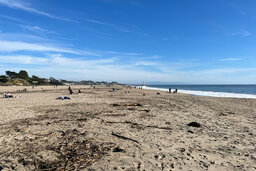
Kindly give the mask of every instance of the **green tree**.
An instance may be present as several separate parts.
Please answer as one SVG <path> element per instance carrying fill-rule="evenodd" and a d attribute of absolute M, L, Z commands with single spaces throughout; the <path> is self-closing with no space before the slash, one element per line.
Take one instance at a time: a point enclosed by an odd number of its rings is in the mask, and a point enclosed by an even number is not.
<path fill-rule="evenodd" d="M 6 75 L 5 77 L 5 75 L 1 75 L 0 78 L 0 82 L 5 83 L 10 80 L 9 79 Z"/>
<path fill-rule="evenodd" d="M 50 80 L 50 84 L 55 85 L 62 85 L 62 83 L 60 81 L 55 79 L 56 78 L 50 77 L 49 80 Z"/>
<path fill-rule="evenodd" d="M 10 71 L 6 71 L 6 75 L 11 79 L 15 78 L 19 78 L 19 74 L 15 72 Z"/>
<path fill-rule="evenodd" d="M 28 81 L 29 79 L 29 77 L 27 71 L 23 70 L 20 70 L 19 75 L 18 73 L 19 77 L 20 78 L 24 79 Z"/>
<path fill-rule="evenodd" d="M 37 81 L 38 83 L 37 82 L 38 85 L 43 84 L 45 84 L 45 79 L 43 78 L 37 77 L 39 76 L 32 75 L 31 81 L 32 80 L 33 81 Z"/>

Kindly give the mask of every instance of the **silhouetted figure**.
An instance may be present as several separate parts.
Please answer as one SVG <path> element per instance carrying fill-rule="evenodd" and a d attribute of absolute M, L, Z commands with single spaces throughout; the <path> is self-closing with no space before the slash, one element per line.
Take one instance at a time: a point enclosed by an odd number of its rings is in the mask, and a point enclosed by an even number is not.
<path fill-rule="evenodd" d="M 169 88 L 169 93 L 171 93 L 171 88 Z"/>
<path fill-rule="evenodd" d="M 70 86 L 68 89 L 71 95 L 72 93 L 73 95 L 73 92 Z"/>
<path fill-rule="evenodd" d="M 78 91 L 78 94 L 82 93 L 81 92 L 80 88 Z"/>
<path fill-rule="evenodd" d="M 177 93 L 178 91 L 178 89 L 174 89 L 176 90 L 172 93 Z"/>

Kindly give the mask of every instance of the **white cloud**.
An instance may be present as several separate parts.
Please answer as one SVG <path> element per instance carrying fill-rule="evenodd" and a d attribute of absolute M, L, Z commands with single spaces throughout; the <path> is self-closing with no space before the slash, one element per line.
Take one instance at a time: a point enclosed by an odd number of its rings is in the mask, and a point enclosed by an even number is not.
<path fill-rule="evenodd" d="M 4 41 L 0 41 L 0 52 L 7 52 L 24 51 L 31 51 L 48 52 L 59 52 L 75 54 L 82 54 L 79 52 L 74 50 L 64 49 L 66 48 L 61 48 L 49 45 L 44 45 L 31 43 L 19 42 Z"/>
<path fill-rule="evenodd" d="M 19 22 L 19 23 L 27 23 L 27 21 L 21 19 L 18 19 L 19 18 L 11 17 L 11 16 L 7 16 L 7 15 L 0 15 L 0 17 L 5 19 L 12 20 L 12 21 Z M 0 0 L 1 1 L 1 0 Z M 0 3 L 1 3 L 1 2 Z"/>
<path fill-rule="evenodd" d="M 120 26 L 109 23 L 104 22 L 92 19 L 83 19 L 84 21 L 97 24 L 102 25 L 108 26 L 114 28 L 116 30 L 123 32 L 131 32 L 129 30 L 121 27 Z"/>
<path fill-rule="evenodd" d="M 46 12 L 35 9 L 31 7 L 24 3 L 18 1 L 12 0 L 0 0 L 0 4 L 7 6 L 14 9 L 18 9 L 28 12 L 44 16 L 55 19 L 70 21 L 69 19 L 56 16 Z"/>
<path fill-rule="evenodd" d="M 49 60 L 45 58 L 43 58 L 30 56 L 22 55 L 17 55 L 13 56 L 9 55 L 3 55 L 5 56 L 0 56 L 0 59 L 1 63 L 5 63 L 20 64 L 40 64 L 45 63 Z"/>
<path fill-rule="evenodd" d="M 56 32 L 41 28 L 42 27 L 36 26 L 24 25 L 20 25 L 20 27 L 26 30 L 34 32 L 39 34 L 43 33 L 50 34 L 55 34 Z"/>
<path fill-rule="evenodd" d="M 240 58 L 222 58 L 224 59 L 220 59 L 220 61 L 239 61 L 243 59 Z"/>
<path fill-rule="evenodd" d="M 77 68 L 92 68 L 96 66 L 94 65 L 106 64 L 113 63 L 115 60 L 115 58 L 102 59 L 92 60 L 88 60 L 77 58 L 70 58 L 64 57 L 60 54 L 50 54 L 52 55 L 48 55 L 48 64 L 52 64 L 62 66 L 71 66 Z"/>
<path fill-rule="evenodd" d="M 231 35 L 234 36 L 247 37 L 251 36 L 251 33 L 249 31 L 241 29 L 240 31 L 232 33 Z"/>
<path fill-rule="evenodd" d="M 41 57 L 14 55 L 0 56 L 0 65 L 2 64 L 0 71 L 11 70 L 17 71 L 21 69 L 25 69 L 31 74 L 43 77 L 48 77 L 52 76 L 60 79 L 79 80 L 94 80 L 117 81 L 128 83 L 139 83 L 143 81 L 148 82 L 158 81 L 165 82 L 176 82 L 209 84 L 214 83 L 238 83 L 237 80 L 242 80 L 246 83 L 252 83 L 254 80 L 245 79 L 255 77 L 256 68 L 223 68 L 203 70 L 196 70 L 186 71 L 183 69 L 171 68 L 166 64 L 159 64 L 148 61 L 135 61 L 129 64 L 121 65 L 118 63 L 118 59 L 114 58 L 87 60 L 89 59 L 64 57 L 60 54 L 48 54 L 47 56 Z M 136 65 L 146 65 L 151 68 L 158 68 L 159 70 L 164 67 L 168 68 L 168 71 L 162 72 L 151 70 L 143 70 Z M 29 64 L 25 66 L 24 64 Z"/>
<path fill-rule="evenodd" d="M 153 66 L 157 65 L 157 63 L 148 61 L 139 61 L 135 63 L 135 66 Z"/>
<path fill-rule="evenodd" d="M 111 54 L 122 55 L 135 56 L 139 56 L 143 54 L 137 53 L 129 53 L 123 52 L 109 51 L 103 51 L 106 53 Z"/>
<path fill-rule="evenodd" d="M 115 58 L 102 59 L 92 60 L 88 60 L 77 58 L 70 58 L 64 57 L 60 54 L 49 54 L 45 57 L 39 57 L 24 55 L 0 55 L 0 63 L 22 64 L 40 65 L 49 66 L 53 65 L 54 66 L 69 66 L 77 68 L 92 68 L 96 66 L 96 65 L 100 65 L 109 64 L 115 62 Z"/>

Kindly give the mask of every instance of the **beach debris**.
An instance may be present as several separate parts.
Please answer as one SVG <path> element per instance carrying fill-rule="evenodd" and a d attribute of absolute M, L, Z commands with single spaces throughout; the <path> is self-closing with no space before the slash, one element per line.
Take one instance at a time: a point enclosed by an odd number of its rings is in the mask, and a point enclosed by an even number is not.
<path fill-rule="evenodd" d="M 158 93 L 157 91 L 157 95 L 160 95 L 159 91 Z"/>
<path fill-rule="evenodd" d="M 142 95 L 145 96 L 145 94 Z"/>
<path fill-rule="evenodd" d="M 87 118 L 78 118 L 77 121 L 87 121 Z"/>
<path fill-rule="evenodd" d="M 129 140 L 134 142 L 139 143 L 138 141 L 131 138 L 120 135 L 116 134 L 113 132 L 112 131 L 112 135 L 119 138 L 126 140 Z"/>
<path fill-rule="evenodd" d="M 145 110 L 137 110 L 140 111 L 145 111 L 147 113 L 151 111 L 147 109 L 143 109 Z"/>
<path fill-rule="evenodd" d="M 201 125 L 199 123 L 195 122 L 189 122 L 191 123 L 187 124 L 188 126 L 195 127 L 201 127 Z"/>
<path fill-rule="evenodd" d="M 148 109 L 137 110 L 136 108 L 127 108 L 127 110 L 131 110 L 144 111 L 147 113 L 151 111 Z"/>
<path fill-rule="evenodd" d="M 142 106 L 142 105 L 138 103 L 128 104 L 118 104 L 114 103 L 113 106 Z"/>
<path fill-rule="evenodd" d="M 62 97 L 57 97 L 56 100 L 70 100 L 70 97 L 66 96 L 60 96 Z"/>
<path fill-rule="evenodd" d="M 14 156 L 17 158 L 17 162 L 12 162 L 2 166 L 0 161 L 0 170 L 46 170 L 50 171 L 57 170 L 83 170 L 102 158 L 104 156 L 114 147 L 114 143 L 105 143 L 97 142 L 93 139 L 88 139 L 84 132 L 80 132 L 75 129 L 71 130 L 67 130 L 63 131 L 63 135 L 59 135 L 58 132 L 51 132 L 56 136 L 50 136 L 50 134 L 41 135 L 35 134 L 36 138 L 24 140 L 25 141 L 22 145 L 18 146 L 12 151 L 0 154 L 1 158 L 2 159 L 9 156 Z M 42 143 L 41 136 L 48 139 L 51 144 L 46 143 Z M 21 167 L 16 167 L 18 162 Z M 58 141 L 52 141 L 57 137 Z M 121 151 L 121 147 L 119 150 Z"/>
<path fill-rule="evenodd" d="M 114 152 L 125 152 L 125 150 L 121 148 L 119 146 L 115 148 L 111 151 Z"/>
<path fill-rule="evenodd" d="M 219 112 L 219 116 L 227 116 L 227 114 L 221 112 L 220 114 Z"/>
<path fill-rule="evenodd" d="M 103 119 L 103 122 L 113 124 L 131 124 L 132 126 L 132 128 L 136 128 L 140 129 L 151 128 L 160 129 L 167 130 L 171 130 L 171 128 L 169 127 L 161 127 L 153 125 L 145 125 L 129 121 L 122 122 L 110 121 L 104 121 Z"/>

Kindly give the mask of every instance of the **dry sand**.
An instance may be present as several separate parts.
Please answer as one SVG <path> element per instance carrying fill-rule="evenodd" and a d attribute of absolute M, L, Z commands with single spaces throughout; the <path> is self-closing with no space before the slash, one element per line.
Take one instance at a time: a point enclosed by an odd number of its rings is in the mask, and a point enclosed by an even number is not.
<path fill-rule="evenodd" d="M 63 86 L 56 88 L 44 86 L 35 88 L 27 87 L 30 93 L 15 93 L 14 95 L 21 98 L 0 99 L 0 169 L 7 170 L 147 170 L 252 170 L 256 170 L 256 99 L 217 98 L 209 97 L 202 97 L 180 94 L 170 94 L 162 91 L 158 96 L 157 91 L 147 90 L 131 89 L 120 87 L 119 91 L 109 92 L 110 88 L 102 87 L 91 88 L 85 86 L 81 87 L 74 87 L 75 91 L 79 88 L 83 93 L 71 95 L 71 100 L 55 100 L 55 98 L 64 95 L 68 95 L 67 87 Z M 18 89 L 23 89 L 23 87 L 0 87 L 1 94 L 7 90 L 14 92 Z M 199 122 L 200 127 L 188 127 L 189 122 Z"/>

